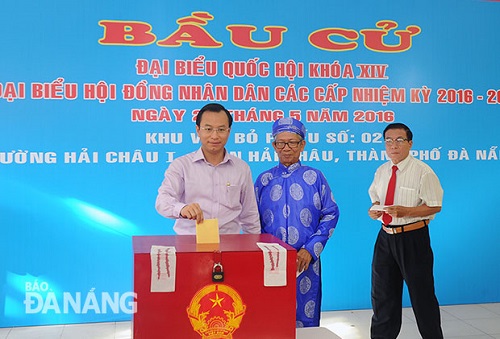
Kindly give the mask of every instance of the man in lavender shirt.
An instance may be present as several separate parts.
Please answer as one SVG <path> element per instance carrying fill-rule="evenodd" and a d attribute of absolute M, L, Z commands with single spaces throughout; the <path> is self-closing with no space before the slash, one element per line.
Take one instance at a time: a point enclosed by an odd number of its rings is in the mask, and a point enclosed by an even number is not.
<path fill-rule="evenodd" d="M 196 222 L 201 222 L 205 219 L 217 218 L 220 234 L 251 233 L 260 234 L 260 224 L 251 171 L 247 163 L 235 156 L 229 154 L 225 147 L 228 140 L 233 119 L 228 110 L 219 104 L 211 103 L 204 106 L 199 112 L 196 119 L 196 131 L 200 139 L 201 147 L 196 151 L 180 157 L 173 161 L 165 172 L 164 179 L 158 191 L 156 202 L 156 210 L 164 217 L 177 219 L 174 226 L 174 231 L 178 234 L 196 234 Z"/>

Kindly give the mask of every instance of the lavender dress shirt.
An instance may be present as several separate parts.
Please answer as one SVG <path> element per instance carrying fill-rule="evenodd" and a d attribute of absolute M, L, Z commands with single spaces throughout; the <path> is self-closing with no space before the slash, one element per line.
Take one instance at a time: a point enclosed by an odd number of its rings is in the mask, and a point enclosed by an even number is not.
<path fill-rule="evenodd" d="M 247 163 L 237 157 L 230 154 L 226 151 L 223 161 L 215 166 L 205 160 L 202 150 L 198 150 L 175 159 L 165 172 L 164 179 L 158 191 L 156 202 L 156 210 L 164 217 L 177 219 L 174 226 L 174 231 L 178 234 L 196 234 L 196 227 L 195 220 L 190 220 L 180 217 L 180 210 L 188 204 L 196 202 L 200 205 L 205 219 L 218 218 L 220 234 L 251 233 L 260 234 L 260 224 L 251 171 Z"/>

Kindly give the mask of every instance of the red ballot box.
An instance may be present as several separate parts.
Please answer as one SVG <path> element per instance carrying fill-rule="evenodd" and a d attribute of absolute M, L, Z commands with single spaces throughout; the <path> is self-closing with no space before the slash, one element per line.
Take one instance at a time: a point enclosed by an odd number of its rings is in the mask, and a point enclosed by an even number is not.
<path fill-rule="evenodd" d="M 133 236 L 134 262 L 134 291 L 136 295 L 136 311 L 133 317 L 133 338 L 138 339 L 171 338 L 180 339 L 198 338 L 209 339 L 224 338 L 247 339 L 286 339 L 295 338 L 296 284 L 296 250 L 269 234 L 236 234 L 220 236 L 220 245 L 197 244 L 195 235 L 173 236 Z M 175 265 L 166 265 L 171 267 L 175 266 L 175 290 L 170 292 L 160 292 L 152 291 L 152 273 L 155 268 L 155 256 L 151 256 L 151 246 L 175 246 Z M 280 255 L 267 255 L 256 243 L 278 243 L 286 250 L 286 286 L 264 286 L 264 260 L 271 259 L 273 265 L 279 266 Z M 214 265 L 217 261 L 221 263 L 224 278 L 222 282 L 213 282 Z"/>

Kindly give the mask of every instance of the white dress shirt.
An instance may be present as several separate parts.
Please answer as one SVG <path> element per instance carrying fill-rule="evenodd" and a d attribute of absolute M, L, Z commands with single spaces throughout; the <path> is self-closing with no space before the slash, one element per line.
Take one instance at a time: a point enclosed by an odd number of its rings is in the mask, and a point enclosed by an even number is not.
<path fill-rule="evenodd" d="M 393 205 L 409 207 L 415 207 L 424 204 L 431 207 L 442 206 L 443 190 L 438 178 L 431 168 L 423 162 L 409 155 L 408 157 L 396 165 L 398 167 L 395 193 Z M 380 166 L 375 173 L 373 181 L 369 189 L 370 198 L 373 203 L 378 201 L 382 206 L 385 201 L 389 180 L 392 174 L 392 170 L 393 162 L 389 161 Z M 424 219 L 433 219 L 435 214 L 424 218 L 420 217 L 411 217 L 393 218 L 391 225 L 402 225 L 412 223 Z"/>

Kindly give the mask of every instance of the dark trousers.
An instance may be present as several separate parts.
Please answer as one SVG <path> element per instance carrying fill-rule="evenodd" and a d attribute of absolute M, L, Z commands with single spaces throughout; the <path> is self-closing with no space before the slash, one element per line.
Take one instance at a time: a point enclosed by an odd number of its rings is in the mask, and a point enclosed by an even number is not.
<path fill-rule="evenodd" d="M 374 313 L 371 324 L 371 339 L 396 339 L 400 331 L 402 320 L 402 303 L 403 281 L 407 284 L 410 298 L 419 331 L 423 339 L 443 339 L 441 325 L 439 305 L 434 291 L 433 263 L 434 259 L 431 247 L 428 226 L 417 230 L 391 235 L 381 229 L 376 240 L 372 264 L 372 305 Z"/>

